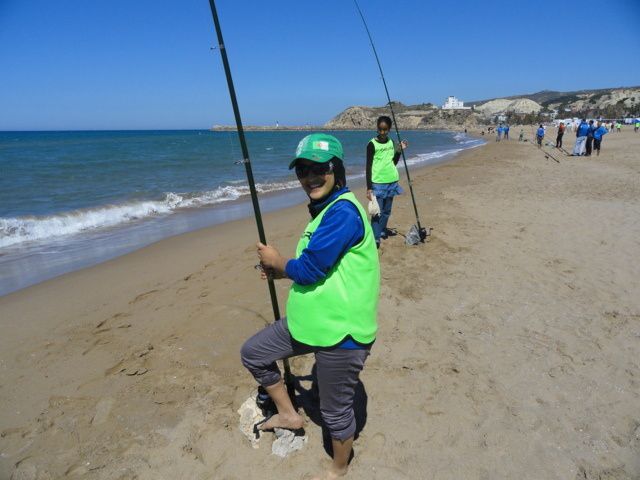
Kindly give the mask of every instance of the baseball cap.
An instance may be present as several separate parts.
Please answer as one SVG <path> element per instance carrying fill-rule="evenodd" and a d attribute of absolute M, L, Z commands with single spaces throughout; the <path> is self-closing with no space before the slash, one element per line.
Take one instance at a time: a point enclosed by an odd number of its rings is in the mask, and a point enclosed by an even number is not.
<path fill-rule="evenodd" d="M 342 160 L 344 155 L 342 145 L 334 136 L 322 133 L 313 133 L 303 138 L 299 143 L 296 150 L 295 159 L 289 164 L 289 169 L 293 169 L 298 159 L 305 159 L 319 163 L 326 163 L 335 157 Z"/>

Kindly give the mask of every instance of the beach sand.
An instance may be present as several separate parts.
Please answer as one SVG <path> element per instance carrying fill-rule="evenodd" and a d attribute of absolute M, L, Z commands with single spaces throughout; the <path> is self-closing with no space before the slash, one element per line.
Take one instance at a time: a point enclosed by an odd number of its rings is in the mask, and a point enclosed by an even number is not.
<path fill-rule="evenodd" d="M 605 136 L 601 157 L 577 158 L 556 154 L 559 165 L 528 142 L 493 142 L 460 155 L 453 162 L 415 171 L 414 182 L 422 223 L 434 228 L 428 244 L 408 248 L 400 235 L 384 241 L 380 253 L 382 272 L 378 339 L 361 376 L 366 413 L 348 479 L 640 479 L 640 135 L 629 131 Z M 301 478 L 327 465 L 320 427 L 309 419 L 306 448 L 285 459 L 270 455 L 269 434 L 256 451 L 240 433 L 236 411 L 254 388 L 254 381 L 239 363 L 239 349 L 244 340 L 273 319 L 267 288 L 254 268 L 256 232 L 252 218 L 174 237 L 100 265 L 66 275 L 0 298 L 0 478 L 29 479 L 260 479 Z M 304 204 L 264 216 L 269 242 L 290 255 L 308 216 Z M 409 195 L 396 200 L 390 225 L 404 232 L 414 221 Z M 293 373 L 304 377 L 310 374 L 313 356 L 293 360 Z M 289 283 L 280 281 L 277 287 L 283 310 Z"/>

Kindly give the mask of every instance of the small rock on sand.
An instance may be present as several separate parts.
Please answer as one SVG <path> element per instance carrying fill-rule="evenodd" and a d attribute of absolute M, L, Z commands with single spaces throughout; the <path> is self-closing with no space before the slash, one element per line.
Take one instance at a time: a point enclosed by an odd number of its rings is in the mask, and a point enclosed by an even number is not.
<path fill-rule="evenodd" d="M 279 456 L 283 458 L 296 451 L 302 449 L 306 443 L 308 438 L 307 435 L 302 436 L 300 435 L 296 435 L 293 431 L 284 429 L 276 428 L 275 431 L 276 440 L 272 443 L 272 454 Z"/>

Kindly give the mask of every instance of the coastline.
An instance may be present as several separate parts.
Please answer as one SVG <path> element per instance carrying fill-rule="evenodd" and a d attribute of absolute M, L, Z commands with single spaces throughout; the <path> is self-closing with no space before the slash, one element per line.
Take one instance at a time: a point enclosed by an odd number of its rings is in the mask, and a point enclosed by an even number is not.
<path fill-rule="evenodd" d="M 237 198 L 222 201 L 218 203 L 181 209 L 104 228 L 94 231 L 79 231 L 74 234 L 33 242 L 25 246 L 21 244 L 4 248 L 0 265 L 0 296 L 7 294 L 79 269 L 89 267 L 134 251 L 169 237 L 216 225 L 221 226 L 230 221 L 252 216 L 253 210 L 246 186 L 246 192 Z M 281 189 L 268 190 L 259 194 L 262 212 L 268 212 L 280 209 L 294 202 L 301 203 L 306 200 L 297 187 L 285 188 L 298 182 L 281 180 Z M 421 168 L 447 161 L 461 151 L 478 145 L 468 145 L 475 140 L 469 135 L 469 140 L 456 148 L 415 153 L 408 158 L 411 168 Z M 358 188 L 363 181 L 359 172 L 350 176 L 350 184 Z M 139 208 L 132 204 L 131 210 Z"/>
<path fill-rule="evenodd" d="M 371 131 L 371 126 L 363 127 L 351 126 L 347 127 L 331 126 L 332 127 L 320 126 L 271 126 L 250 125 L 242 127 L 244 131 L 266 131 L 270 132 L 281 131 L 301 131 L 305 132 L 322 131 Z M 413 126 L 410 128 L 403 128 L 402 131 L 426 131 L 459 132 L 466 127 L 452 123 L 450 126 Z M 210 131 L 237 131 L 237 127 L 233 125 L 217 125 L 207 129 Z M 473 129 L 481 130 L 483 126 L 486 130 L 486 126 L 478 125 Z"/>
<path fill-rule="evenodd" d="M 380 334 L 361 377 L 368 397 L 366 425 L 357 442 L 349 478 L 480 478 L 597 478 L 611 472 L 621 479 L 634 479 L 640 472 L 640 423 L 637 412 L 640 347 L 640 293 L 636 258 L 640 255 L 640 197 L 637 156 L 640 136 L 629 132 L 607 135 L 601 157 L 547 159 L 532 145 L 511 140 L 461 152 L 453 161 L 411 172 L 422 222 L 435 228 L 428 244 L 407 248 L 401 236 L 389 238 L 381 247 L 382 284 L 379 309 Z M 318 469 L 323 454 L 321 428 L 309 420 L 309 442 L 302 451 L 283 461 L 271 455 L 267 444 L 254 451 L 238 431 L 237 409 L 253 389 L 253 381 L 238 362 L 241 342 L 273 318 L 265 283 L 255 274 L 255 227 L 252 217 L 166 239 L 115 259 L 0 297 L 0 405 L 0 477 L 33 472 L 32 478 L 58 478 L 65 475 L 90 478 L 264 478 L 299 477 Z M 265 214 L 266 237 L 283 252 L 292 252 L 309 213 L 300 204 Z M 408 193 L 396 201 L 390 225 L 404 231 L 415 221 Z M 312 357 L 292 360 L 293 371 L 300 376 L 310 372 Z M 283 306 L 289 284 L 278 281 L 277 292 Z"/>

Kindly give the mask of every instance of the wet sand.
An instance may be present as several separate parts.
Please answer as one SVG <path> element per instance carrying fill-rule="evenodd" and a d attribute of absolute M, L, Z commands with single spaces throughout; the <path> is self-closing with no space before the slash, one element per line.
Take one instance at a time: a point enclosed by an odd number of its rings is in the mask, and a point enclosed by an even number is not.
<path fill-rule="evenodd" d="M 629 131 L 605 136 L 601 157 L 577 158 L 555 153 L 559 165 L 528 142 L 493 142 L 462 154 L 453 162 L 415 171 L 414 182 L 422 223 L 434 228 L 428 244 L 408 248 L 400 235 L 385 241 L 380 251 L 382 270 L 378 339 L 361 377 L 367 412 L 348 478 L 359 479 L 635 479 L 640 477 L 640 153 L 640 135 Z M 320 427 L 309 419 L 306 449 L 284 460 L 271 455 L 268 441 L 254 451 L 239 431 L 236 411 L 255 386 L 239 361 L 239 345 L 273 317 L 266 286 L 255 271 L 255 225 L 247 219 L 171 238 L 124 256 L 0 298 L 0 478 L 175 479 L 302 478 L 327 464 Z M 268 240 L 283 252 L 291 253 L 308 216 L 304 204 L 265 215 Z M 390 225 L 403 233 L 414 221 L 410 200 L 407 194 L 396 201 Z M 294 374 L 309 375 L 312 356 L 292 361 Z M 283 310 L 289 283 L 280 281 L 277 287 Z M 565 135 L 567 151 L 574 136 Z"/>

